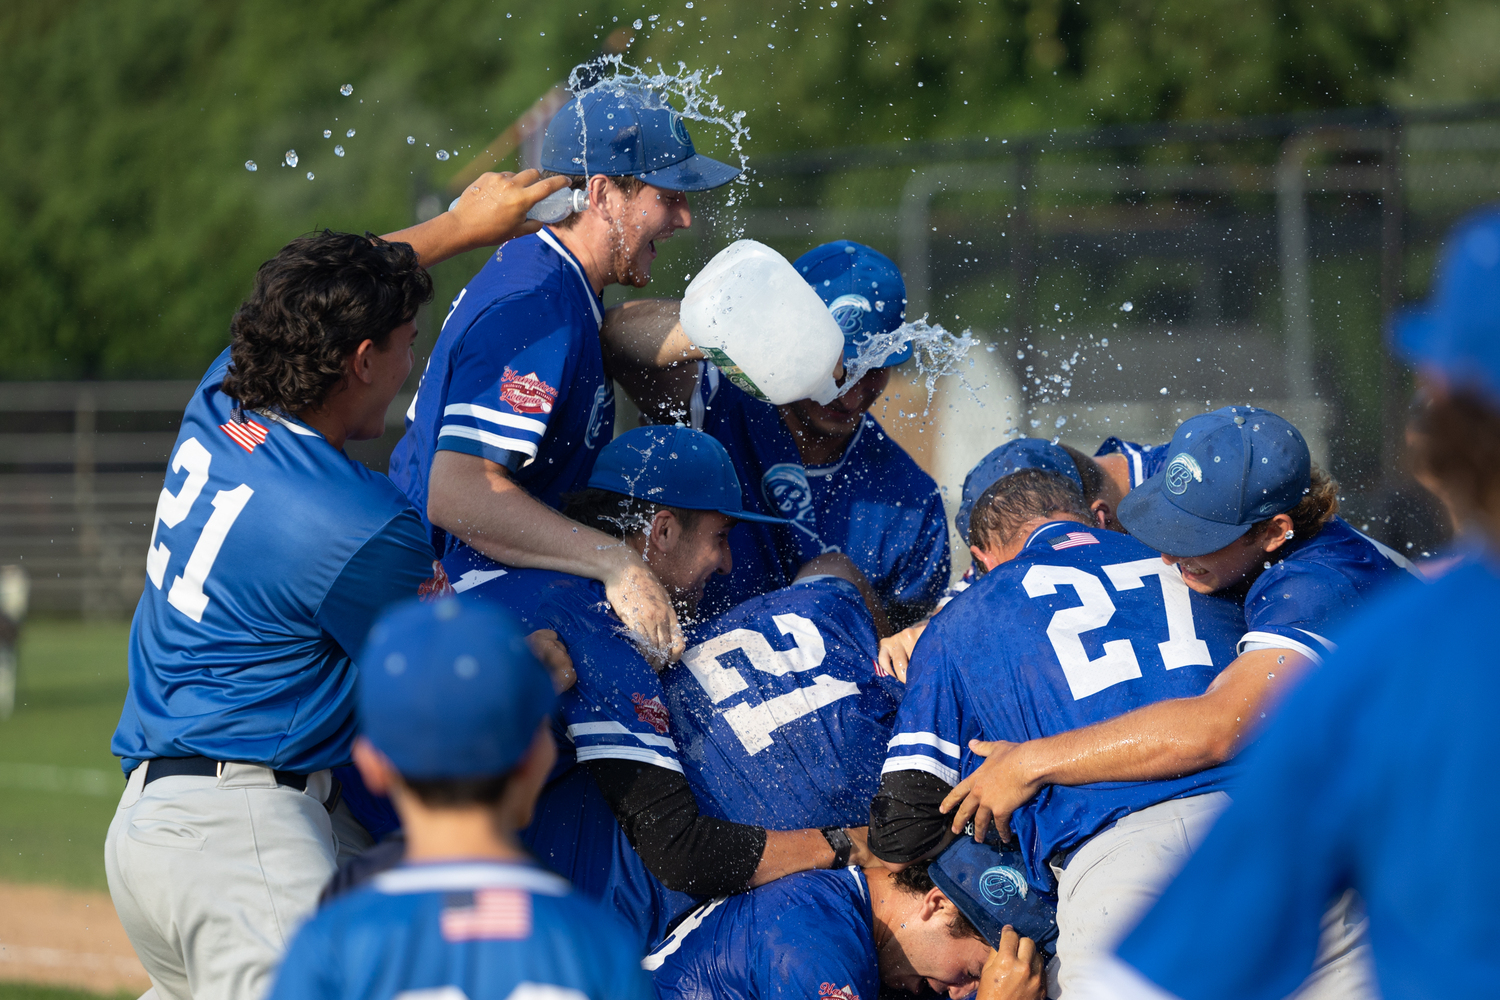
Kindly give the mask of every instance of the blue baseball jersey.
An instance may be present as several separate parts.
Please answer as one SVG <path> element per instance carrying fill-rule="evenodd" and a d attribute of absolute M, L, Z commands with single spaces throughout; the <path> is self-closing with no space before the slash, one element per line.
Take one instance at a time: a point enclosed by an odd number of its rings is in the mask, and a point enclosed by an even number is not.
<path fill-rule="evenodd" d="M 690 649 L 662 678 L 685 773 L 704 813 L 733 822 L 779 830 L 868 825 L 870 801 L 878 790 L 884 751 L 901 697 L 900 682 L 874 674 L 878 641 L 867 609 L 854 585 L 836 577 L 812 577 L 743 604 L 689 632 Z"/>
<path fill-rule="evenodd" d="M 1143 445 L 1112 436 L 1103 441 L 1095 453 L 1095 458 L 1116 453 L 1124 455 L 1128 459 L 1130 483 L 1132 489 L 1139 486 L 1166 466 L 1170 443 L 1158 445 Z"/>
<path fill-rule="evenodd" d="M 1336 516 L 1310 539 L 1295 538 L 1286 544 L 1289 554 L 1259 576 L 1246 594 L 1244 605 L 1246 632 L 1241 641 L 1241 650 L 1257 648 L 1288 648 L 1317 662 L 1335 647 L 1327 635 L 1338 623 L 1364 605 L 1373 594 L 1392 583 L 1419 574 L 1413 565 L 1398 553 L 1355 530 Z"/>
<path fill-rule="evenodd" d="M 541 580 L 554 581 L 567 575 L 543 571 L 523 571 L 495 561 L 466 545 L 456 545 L 441 562 L 447 582 L 455 592 L 499 604 L 517 617 L 527 632 L 542 627 L 533 623 L 546 589 Z"/>
<path fill-rule="evenodd" d="M 452 302 L 407 417 L 407 430 L 391 457 L 390 475 L 425 518 L 431 465 L 436 451 L 452 451 L 486 458 L 509 469 L 515 481 L 541 501 L 557 508 L 562 495 L 585 487 L 599 449 L 612 439 L 614 420 L 613 384 L 605 373 L 599 335 L 602 307 L 577 260 L 548 229 L 504 244 Z M 431 527 L 433 545 L 440 556 L 457 544 L 439 528 Z"/>
<path fill-rule="evenodd" d="M 414 595 L 432 574 L 431 550 L 416 510 L 387 479 L 348 457 L 312 428 L 285 414 L 235 411 L 235 403 L 220 390 L 230 358 L 227 349 L 210 367 L 187 406 L 158 504 L 146 562 L 147 580 L 133 620 L 129 648 L 129 689 L 111 748 L 128 774 L 143 759 L 197 755 L 307 773 L 347 763 L 354 729 L 355 656 L 381 608 Z"/>
<path fill-rule="evenodd" d="M 1016 558 L 990 571 L 934 618 L 917 644 L 908 673 L 908 687 L 887 752 L 883 771 L 920 770 L 955 785 L 984 761 L 967 748 L 970 739 L 1022 742 L 1083 727 L 1162 700 L 1200 695 L 1235 656 L 1244 621 L 1238 601 L 1190 592 L 1177 571 L 1137 539 L 1064 520 L 1037 528 Z M 1224 765 L 1172 780 L 1048 786 L 1011 816 L 1031 882 L 1050 891 L 1054 882 L 1048 859 L 1072 850 L 1121 816 L 1163 801 L 1223 789 L 1230 769 Z"/>
<path fill-rule="evenodd" d="M 1500 972 L 1499 858 L 1494 833 L 1500 826 L 1500 798 L 1494 794 L 1494 714 L 1500 693 L 1492 627 L 1500 586 L 1493 563 L 1474 561 L 1425 586 L 1401 583 L 1363 608 L 1339 633 L 1340 649 L 1292 691 L 1248 757 L 1233 803 L 1161 899 L 1120 947 L 1120 958 L 1175 995 L 1190 1000 L 1226 997 L 1271 1000 L 1293 994 L 1312 967 L 1322 917 L 1330 900 L 1352 887 L 1364 900 L 1380 993 L 1387 997 L 1472 997 L 1493 995 Z"/>
<path fill-rule="evenodd" d="M 618 913 L 636 932 L 640 951 L 659 938 L 671 921 L 697 903 L 697 898 L 667 889 L 651 874 L 629 841 L 584 763 L 599 759 L 624 760 L 683 773 L 659 677 L 627 637 L 624 626 L 609 608 L 601 582 L 541 570 L 512 570 L 516 583 L 536 593 L 528 626 L 555 629 L 567 646 L 578 679 L 574 687 L 560 696 L 556 724 L 560 759 L 539 800 L 532 825 L 523 833 L 523 841 L 543 863 L 568 878 L 580 891 Z"/>
<path fill-rule="evenodd" d="M 652 974 L 657 1000 L 875 1000 L 881 986 L 868 883 L 857 867 L 837 871 L 810 871 L 790 875 L 739 895 L 712 900 L 691 913 L 641 963 Z"/>
<path fill-rule="evenodd" d="M 639 951 L 627 929 L 595 903 L 575 893 L 563 879 L 528 864 L 477 861 L 406 864 L 377 875 L 369 884 L 341 897 L 315 914 L 291 942 L 269 1000 L 393 1000 L 397 997 L 432 1000 L 650 1000 L 650 985 L 639 965 Z"/>
<path fill-rule="evenodd" d="M 842 551 L 862 570 L 883 603 L 909 606 L 919 618 L 931 610 L 949 581 L 950 557 L 946 514 L 936 484 L 868 413 L 838 461 L 824 466 L 803 466 L 795 442 L 775 406 L 752 397 L 722 378 L 716 368 L 704 362 L 691 408 L 692 425 L 715 436 L 729 451 L 743 490 L 744 509 L 791 519 L 788 526 L 744 522 L 730 536 L 733 572 L 709 580 L 702 607 L 704 614 L 718 614 L 750 598 L 790 584 L 803 564 L 827 551 Z"/>

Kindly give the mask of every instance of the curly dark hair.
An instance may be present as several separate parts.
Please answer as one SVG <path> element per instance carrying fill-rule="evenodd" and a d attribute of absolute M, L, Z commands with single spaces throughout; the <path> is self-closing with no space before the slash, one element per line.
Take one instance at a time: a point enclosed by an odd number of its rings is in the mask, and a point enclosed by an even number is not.
<path fill-rule="evenodd" d="M 321 404 L 345 378 L 344 360 L 366 339 L 383 348 L 393 330 L 415 318 L 418 308 L 433 297 L 433 283 L 409 243 L 389 243 L 368 233 L 363 236 L 327 231 L 295 239 L 258 269 L 253 293 L 241 304 L 231 323 L 231 360 L 222 391 L 248 409 L 275 408 L 291 413 Z"/>

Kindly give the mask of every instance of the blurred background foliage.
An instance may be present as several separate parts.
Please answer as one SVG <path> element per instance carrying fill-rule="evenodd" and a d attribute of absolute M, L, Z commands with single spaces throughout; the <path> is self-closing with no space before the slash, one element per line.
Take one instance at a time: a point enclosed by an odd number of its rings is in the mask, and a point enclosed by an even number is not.
<path fill-rule="evenodd" d="M 175 0 L 7 0 L 0 13 L 0 299 L 0 378 L 195 377 L 226 342 L 228 321 L 260 262 L 298 233 L 317 228 L 388 231 L 410 224 L 418 196 L 445 181 L 610 32 L 642 20 L 628 60 L 724 70 L 713 87 L 728 108 L 747 111 L 750 160 L 780 151 L 987 134 L 998 136 L 1119 122 L 1205 118 L 1387 103 L 1447 103 L 1500 97 L 1500 5 L 1472 0 L 1335 0 L 1313 4 L 1268 0 L 860 0 L 742 3 L 719 0 L 619 3 L 260 0 L 253 4 Z M 441 291 L 460 286 L 478 263 L 461 259 L 439 275 Z M 869 194 L 852 185 L 825 197 L 856 204 Z"/>

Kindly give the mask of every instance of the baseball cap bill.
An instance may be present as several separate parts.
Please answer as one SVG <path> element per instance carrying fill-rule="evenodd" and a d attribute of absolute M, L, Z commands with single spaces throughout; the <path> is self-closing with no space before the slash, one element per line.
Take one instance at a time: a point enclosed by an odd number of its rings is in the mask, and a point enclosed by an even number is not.
<path fill-rule="evenodd" d="M 1175 556 L 1193 557 L 1215 552 L 1246 534 L 1253 525 L 1295 507 L 1310 488 L 1311 462 L 1308 446 L 1299 431 L 1285 419 L 1267 410 L 1242 406 L 1224 408 L 1186 420 L 1172 437 L 1165 468 L 1125 496 L 1118 510 L 1119 520 L 1132 535 L 1158 551 Z"/>
<path fill-rule="evenodd" d="M 894 261 L 872 248 L 846 239 L 820 245 L 798 258 L 793 264 L 827 305 L 845 338 L 845 360 L 854 359 L 871 336 L 890 334 L 904 323 L 906 300 L 904 280 Z M 912 348 L 909 339 L 895 346 L 882 363 L 881 367 L 898 365 L 911 358 Z"/>
<path fill-rule="evenodd" d="M 618 493 L 666 506 L 692 510 L 713 510 L 741 520 L 784 525 L 786 520 L 744 510 L 741 487 L 730 457 L 721 443 L 706 433 L 684 426 L 652 425 L 633 429 L 617 437 L 600 452 L 587 486 Z"/>
<path fill-rule="evenodd" d="M 675 191 L 703 191 L 726 185 L 741 173 L 740 169 L 697 153 L 682 115 L 648 92 L 633 88 L 603 88 L 584 93 L 565 104 L 549 123 L 542 147 L 541 166 L 547 170 L 570 175 L 635 176 L 655 187 Z"/>
<path fill-rule="evenodd" d="M 1005 925 L 1009 925 L 1050 954 L 1057 935 L 1055 899 L 1027 883 L 1025 862 L 1018 850 L 990 842 L 978 843 L 970 837 L 959 837 L 929 865 L 928 872 L 934 883 L 992 945 L 998 944 Z"/>
<path fill-rule="evenodd" d="M 1016 438 L 992 450 L 969 472 L 964 480 L 959 508 L 955 516 L 955 525 L 962 538 L 968 540 L 969 523 L 974 505 L 990 486 L 1003 477 L 1024 469 L 1034 469 L 1066 476 L 1082 490 L 1083 484 L 1075 462 L 1065 450 L 1043 439 Z"/>
<path fill-rule="evenodd" d="M 420 779 L 479 777 L 505 774 L 518 764 L 532 743 L 539 722 L 551 712 L 557 699 L 549 676 L 527 646 L 521 626 L 506 612 L 488 602 L 452 597 L 429 603 L 414 599 L 391 607 L 376 620 L 358 661 L 357 693 L 360 731 L 405 777 Z"/>

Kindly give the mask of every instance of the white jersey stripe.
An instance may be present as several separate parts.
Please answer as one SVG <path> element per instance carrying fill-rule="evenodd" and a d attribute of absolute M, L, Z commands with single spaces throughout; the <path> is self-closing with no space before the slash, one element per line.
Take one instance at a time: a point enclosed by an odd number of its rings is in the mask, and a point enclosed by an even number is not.
<path fill-rule="evenodd" d="M 444 410 L 444 416 L 466 416 L 504 426 L 541 435 L 547 432 L 547 424 L 543 421 L 517 415 L 470 403 L 449 404 Z"/>
<path fill-rule="evenodd" d="M 581 762 L 597 759 L 615 759 L 628 760 L 648 764 L 683 774 L 683 769 L 679 762 L 673 758 L 643 748 L 617 745 L 594 745 L 577 748 L 575 752 L 576 759 Z"/>
<path fill-rule="evenodd" d="M 918 755 L 887 757 L 882 768 L 882 775 L 900 771 L 922 771 L 938 777 L 951 786 L 956 786 L 959 782 L 959 772 L 954 768 L 948 767 L 931 757 Z"/>
<path fill-rule="evenodd" d="M 897 734 L 888 742 L 888 749 L 899 746 L 922 745 L 933 747 L 954 760 L 958 760 L 960 756 L 960 749 L 958 745 L 942 738 L 931 732 L 911 732 Z"/>
<path fill-rule="evenodd" d="M 493 888 L 514 888 L 545 895 L 562 896 L 571 892 L 571 885 L 559 876 L 529 866 L 509 864 L 461 863 L 400 867 L 379 874 L 373 880 L 374 889 L 383 893 L 396 894 L 442 891 L 458 891 Z"/>
<path fill-rule="evenodd" d="M 629 729 L 620 723 L 608 721 L 581 723 L 568 726 L 566 731 L 568 736 L 576 742 L 579 736 L 619 735 L 629 736 L 646 744 L 675 749 L 676 745 L 671 737 L 637 732 Z"/>
<path fill-rule="evenodd" d="M 438 435 L 439 441 L 444 437 L 454 437 L 473 440 L 501 450 L 517 452 L 534 458 L 538 448 L 538 443 L 522 439 L 503 436 L 466 426 L 444 424 Z"/>

